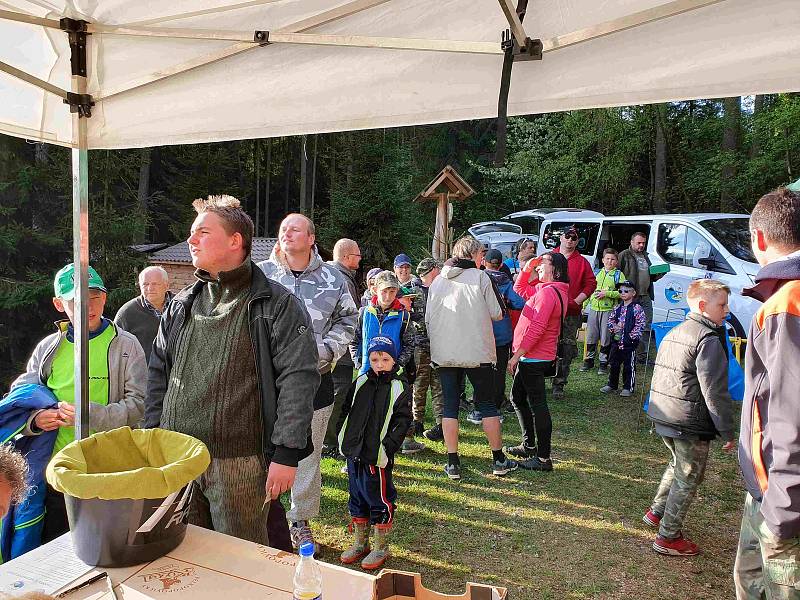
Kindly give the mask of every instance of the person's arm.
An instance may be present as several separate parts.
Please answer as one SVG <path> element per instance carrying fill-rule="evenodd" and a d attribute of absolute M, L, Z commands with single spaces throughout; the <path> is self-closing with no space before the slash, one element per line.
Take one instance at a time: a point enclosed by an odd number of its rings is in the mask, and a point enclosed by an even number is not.
<path fill-rule="evenodd" d="M 350 386 L 341 408 L 339 416 L 336 423 L 335 429 L 338 439 L 345 421 L 352 407 L 354 399 L 354 395 L 356 387 L 356 379 Z"/>
<path fill-rule="evenodd" d="M 760 511 L 769 530 L 780 539 L 785 540 L 797 536 L 800 531 L 800 442 L 800 418 L 798 414 L 798 391 L 800 387 L 800 371 L 797 367 L 797 357 L 800 352 L 800 318 L 786 313 L 767 316 L 764 320 L 763 330 L 756 336 L 764 336 L 766 341 L 757 340 L 758 346 L 764 348 L 764 352 L 758 358 L 762 358 L 765 375 L 762 388 L 768 387 L 768 397 L 761 397 L 761 414 L 769 416 L 764 425 L 762 448 L 771 448 L 771 460 L 766 463 L 769 484 L 762 498 Z M 752 416 L 743 414 L 744 419 Z"/>
<path fill-rule="evenodd" d="M 634 340 L 640 340 L 646 327 L 646 315 L 643 308 L 638 303 L 633 303 L 629 306 L 629 310 L 632 308 L 634 312 L 634 325 L 630 333 L 630 338 Z"/>
<path fill-rule="evenodd" d="M 361 368 L 362 360 L 362 335 L 365 307 L 361 307 L 358 312 L 357 323 L 354 332 L 354 336 L 349 346 L 350 354 L 354 364 L 355 369 L 358 370 Z"/>
<path fill-rule="evenodd" d="M 170 329 L 174 322 L 176 309 L 179 305 L 175 301 L 168 306 L 160 321 L 157 334 L 154 340 L 147 368 L 147 383 L 144 401 L 144 418 L 142 426 L 146 428 L 155 428 L 160 426 L 163 407 L 163 400 L 167 389 L 169 373 L 167 366 L 167 342 Z"/>
<path fill-rule="evenodd" d="M 409 385 L 403 380 L 403 391 L 397 399 L 395 403 L 393 413 L 391 416 L 389 426 L 387 433 L 382 442 L 387 455 L 390 456 L 394 455 L 400 448 L 412 422 L 411 403 L 411 395 L 409 389 Z"/>
<path fill-rule="evenodd" d="M 411 317 L 410 313 L 401 313 L 401 317 L 403 321 L 401 328 L 401 348 L 396 361 L 401 367 L 405 367 L 414 355 L 415 341 L 415 331 L 414 326 L 411 322 Z"/>
<path fill-rule="evenodd" d="M 127 337 L 120 337 L 112 343 L 119 343 L 120 350 L 114 353 L 116 364 L 109 364 L 109 376 L 113 378 L 116 371 L 121 369 L 123 382 L 122 396 L 118 398 L 110 398 L 107 405 L 89 402 L 89 424 L 91 429 L 95 431 L 106 431 L 127 425 L 132 428 L 137 427 L 142 419 L 146 389 L 146 383 L 148 375 L 144 352 L 138 340 L 129 333 Z"/>
<path fill-rule="evenodd" d="M 348 349 L 350 343 L 353 339 L 358 318 L 358 309 L 346 285 L 342 285 L 341 294 L 331 316 L 331 326 L 323 336 L 319 350 L 321 367 L 323 369 L 340 358 Z"/>
<path fill-rule="evenodd" d="M 516 293 L 525 300 L 530 299 L 536 292 L 536 284 L 538 284 L 538 274 L 534 268 L 539 265 L 537 259 L 531 259 L 525 264 L 515 282 L 513 288 Z"/>
<path fill-rule="evenodd" d="M 697 375 L 701 392 L 715 427 L 725 441 L 732 441 L 734 437 L 733 404 L 728 385 L 728 357 L 719 338 L 715 337 L 707 337 L 699 343 L 696 361 Z"/>
<path fill-rule="evenodd" d="M 58 334 L 48 336 L 36 346 L 27 363 L 25 372 L 19 376 L 12 382 L 10 389 L 27 384 L 33 384 L 42 385 L 40 374 L 42 362 L 47 351 L 57 338 Z M 25 427 L 20 433 L 24 436 L 40 435 L 43 431 L 57 428 L 56 422 L 59 418 L 57 409 L 50 409 L 46 410 L 33 410 L 27 419 Z M 35 422 L 40 413 L 44 413 L 41 418 L 40 423 L 45 425 L 46 429 Z"/>
<path fill-rule="evenodd" d="M 590 264 L 585 258 L 581 257 L 582 262 L 581 279 L 581 289 L 574 301 L 577 305 L 582 305 L 587 298 L 594 292 L 597 287 L 597 281 Z"/>
<path fill-rule="evenodd" d="M 313 400 L 320 382 L 318 367 L 318 351 L 309 317 L 300 300 L 293 295 L 287 294 L 276 298 L 278 302 L 271 325 L 270 340 L 270 349 L 277 393 L 276 403 L 277 409 L 271 440 L 276 448 L 271 462 L 295 468 L 304 454 L 309 440 L 308 436 L 314 411 Z"/>

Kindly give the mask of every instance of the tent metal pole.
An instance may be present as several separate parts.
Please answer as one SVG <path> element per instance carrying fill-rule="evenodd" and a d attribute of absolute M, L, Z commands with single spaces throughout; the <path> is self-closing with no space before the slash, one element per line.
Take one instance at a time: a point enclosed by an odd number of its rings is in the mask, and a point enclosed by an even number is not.
<path fill-rule="evenodd" d="M 594 25 L 574 32 L 551 38 L 542 40 L 543 52 L 549 52 L 595 39 L 675 16 L 726 1 L 727 0 L 674 0 L 674 1 L 622 17 Z"/>
<path fill-rule="evenodd" d="M 36 17 L 31 15 L 5 10 L 0 10 L 0 19 L 13 21 L 57 29 L 61 28 L 59 20 Z"/>
<path fill-rule="evenodd" d="M 14 77 L 41 89 L 64 99 L 68 98 L 68 92 L 46 81 L 40 79 L 28 73 L 14 67 L 4 62 L 0 62 L 0 71 L 4 72 Z"/>

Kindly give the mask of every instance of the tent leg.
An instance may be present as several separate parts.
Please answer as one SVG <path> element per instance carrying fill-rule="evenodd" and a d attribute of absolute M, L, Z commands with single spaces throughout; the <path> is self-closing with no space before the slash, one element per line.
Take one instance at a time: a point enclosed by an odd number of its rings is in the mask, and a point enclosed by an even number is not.
<path fill-rule="evenodd" d="M 75 439 L 83 439 L 89 435 L 88 358 L 88 276 L 89 254 L 88 225 L 88 163 L 87 118 L 77 118 L 78 140 L 78 148 L 72 149 L 73 219 L 73 262 L 76 268 L 75 292 L 74 323 L 75 342 L 74 347 L 74 404 L 76 408 L 75 421 Z"/>

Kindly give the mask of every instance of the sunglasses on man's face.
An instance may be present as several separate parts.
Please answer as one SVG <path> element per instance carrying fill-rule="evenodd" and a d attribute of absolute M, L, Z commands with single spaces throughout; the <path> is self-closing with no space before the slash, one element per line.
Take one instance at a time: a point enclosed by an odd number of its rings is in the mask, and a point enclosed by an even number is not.
<path fill-rule="evenodd" d="M 578 240 L 578 236 L 574 234 L 564 234 L 564 236 L 563 237 L 568 240 L 576 241 Z"/>

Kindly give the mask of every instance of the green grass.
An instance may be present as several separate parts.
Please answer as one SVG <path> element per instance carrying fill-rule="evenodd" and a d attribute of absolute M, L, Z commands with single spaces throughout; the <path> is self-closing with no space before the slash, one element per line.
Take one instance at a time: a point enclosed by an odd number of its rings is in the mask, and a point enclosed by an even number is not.
<path fill-rule="evenodd" d="M 481 429 L 462 420 L 460 439 L 463 473 L 460 483 L 447 480 L 442 470 L 446 454 L 443 444 L 426 441 L 428 449 L 411 457 L 397 456 L 394 477 L 398 492 L 398 508 L 391 540 L 392 556 L 385 566 L 396 569 L 420 572 L 427 587 L 443 593 L 463 593 L 465 581 L 488 583 L 507 587 L 513 600 L 606 598 L 675 599 L 732 598 L 732 574 L 743 494 L 735 456 L 721 453 L 719 441 L 713 444 L 706 477 L 685 521 L 685 533 L 701 546 L 702 555 L 692 558 L 661 557 L 649 548 L 655 534 L 641 522 L 669 456 L 659 437 L 649 432 L 649 421 L 640 412 L 639 388 L 634 399 L 598 393 L 605 378 L 578 372 L 575 362 L 565 400 L 549 401 L 554 423 L 553 446 L 554 471 L 550 474 L 516 471 L 501 479 L 490 474 L 490 453 Z M 316 538 L 324 545 L 321 559 L 336 563 L 341 550 L 348 545 L 347 475 L 340 473 L 341 463 L 325 458 L 322 466 L 324 483 L 321 516 L 315 523 Z M 507 416 L 503 427 L 504 443 L 519 444 L 519 429 L 514 416 Z"/>

